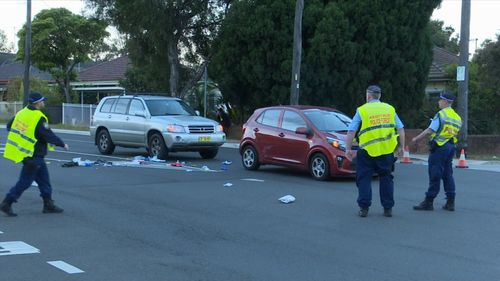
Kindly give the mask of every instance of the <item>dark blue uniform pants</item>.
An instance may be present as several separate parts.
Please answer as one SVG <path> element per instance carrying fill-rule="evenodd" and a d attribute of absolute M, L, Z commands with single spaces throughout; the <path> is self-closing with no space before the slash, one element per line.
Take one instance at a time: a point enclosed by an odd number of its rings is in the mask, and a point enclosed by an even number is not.
<path fill-rule="evenodd" d="M 379 174 L 379 190 L 381 203 L 384 209 L 391 209 L 394 205 L 394 201 L 393 197 L 394 189 L 392 171 L 392 166 L 394 163 L 394 157 L 393 153 L 387 154 L 376 157 L 372 157 L 364 150 L 362 149 L 357 151 L 356 173 L 356 181 L 359 192 L 357 201 L 360 208 L 367 208 L 371 206 L 372 194 L 371 184 L 374 173 Z"/>
<path fill-rule="evenodd" d="M 38 185 L 40 192 L 40 196 L 44 198 L 51 198 L 52 190 L 51 186 L 47 167 L 44 158 L 25 158 L 23 161 L 23 166 L 20 174 L 19 179 L 15 186 L 10 189 L 5 198 L 11 202 L 17 202 L 17 201 L 25 190 L 31 186 L 34 180 Z"/>
<path fill-rule="evenodd" d="M 438 146 L 429 154 L 428 163 L 429 183 L 429 187 L 426 193 L 426 197 L 435 198 L 439 192 L 440 188 L 440 183 L 442 179 L 444 188 L 447 198 L 455 198 L 455 184 L 453 176 L 452 160 L 455 154 L 456 146 L 448 142 L 442 146 Z"/>

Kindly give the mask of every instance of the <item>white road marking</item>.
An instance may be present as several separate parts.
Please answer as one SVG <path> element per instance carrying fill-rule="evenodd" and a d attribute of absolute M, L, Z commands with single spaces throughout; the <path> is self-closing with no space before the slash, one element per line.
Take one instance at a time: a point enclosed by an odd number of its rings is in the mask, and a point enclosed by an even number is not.
<path fill-rule="evenodd" d="M 13 241 L 9 242 L 0 242 L 0 256 L 9 255 L 25 254 L 29 254 L 40 253 L 40 250 L 25 243 L 21 241 Z"/>
<path fill-rule="evenodd" d="M 0 230 L 0 234 L 3 234 L 2 230 L 1 232 Z"/>
<path fill-rule="evenodd" d="M 250 178 L 246 178 L 244 179 L 240 179 L 246 181 L 260 182 L 264 182 L 264 180 Z"/>
<path fill-rule="evenodd" d="M 72 274 L 79 273 L 83 273 L 84 271 L 67 263 L 63 261 L 48 261 L 47 263 L 66 272 L 67 273 Z"/>

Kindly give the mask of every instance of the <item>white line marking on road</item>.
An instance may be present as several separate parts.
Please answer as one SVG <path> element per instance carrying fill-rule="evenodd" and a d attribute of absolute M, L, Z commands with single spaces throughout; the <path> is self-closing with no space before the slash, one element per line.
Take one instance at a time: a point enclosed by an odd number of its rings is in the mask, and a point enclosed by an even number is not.
<path fill-rule="evenodd" d="M 264 180 L 250 178 L 246 178 L 244 179 L 240 179 L 246 181 L 260 182 L 264 182 Z"/>
<path fill-rule="evenodd" d="M 0 234 L 3 234 L 2 230 L 1 232 L 0 230 Z"/>
<path fill-rule="evenodd" d="M 72 274 L 79 273 L 83 273 L 84 271 L 67 263 L 63 261 L 48 261 L 47 263 L 66 272 L 67 273 Z"/>
<path fill-rule="evenodd" d="M 0 242 L 0 256 L 8 255 L 27 254 L 40 253 L 40 250 L 25 243 L 21 241 L 12 241 L 10 242 Z"/>

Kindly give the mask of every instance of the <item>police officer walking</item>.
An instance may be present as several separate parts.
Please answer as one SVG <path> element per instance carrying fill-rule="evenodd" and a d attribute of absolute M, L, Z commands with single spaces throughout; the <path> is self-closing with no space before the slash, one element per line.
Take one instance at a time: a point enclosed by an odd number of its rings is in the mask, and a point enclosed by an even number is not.
<path fill-rule="evenodd" d="M 379 190 L 381 203 L 384 209 L 384 216 L 388 217 L 392 217 L 392 209 L 394 205 L 394 200 L 393 195 L 394 191 L 392 169 L 395 159 L 394 153 L 398 144 L 398 135 L 400 144 L 400 154 L 404 145 L 405 132 L 403 124 L 396 113 L 395 108 L 386 103 L 380 102 L 381 92 L 380 86 L 372 85 L 366 89 L 366 103 L 358 108 L 348 129 L 346 140 L 346 156 L 350 160 L 357 156 L 356 167 L 356 182 L 358 189 L 358 197 L 357 202 L 360 208 L 358 215 L 361 217 L 366 217 L 371 206 L 372 196 L 371 181 L 375 172 L 379 175 Z M 352 143 L 355 136 L 358 131 L 358 136 L 359 148 L 356 153 L 352 149 Z"/>
<path fill-rule="evenodd" d="M 412 207 L 416 210 L 433 210 L 433 202 L 440 189 L 440 183 L 442 179 L 447 200 L 446 203 L 442 208 L 449 211 L 455 211 L 455 184 L 453 176 L 452 162 L 456 151 L 457 135 L 462 125 L 461 117 L 451 108 L 452 104 L 455 99 L 454 95 L 449 93 L 445 93 L 440 96 L 438 103 L 440 110 L 433 118 L 428 128 L 412 139 L 412 143 L 416 142 L 425 137 L 431 134 L 431 138 L 429 143 L 430 147 L 430 153 L 428 159 L 429 186 L 424 200 L 419 205 Z"/>
<path fill-rule="evenodd" d="M 0 210 L 8 216 L 18 216 L 13 211 L 12 204 L 18 200 L 24 191 L 32 185 L 33 181 L 37 183 L 40 191 L 40 195 L 43 199 L 43 213 L 60 213 L 64 211 L 53 203 L 52 196 L 52 188 L 50 182 L 48 171 L 44 158 L 48 150 L 55 150 L 50 144 L 62 147 L 68 150 L 69 146 L 53 133 L 49 126 L 48 119 L 41 110 L 45 107 L 45 102 L 46 98 L 39 93 L 34 92 L 29 95 L 29 105 L 18 112 L 12 120 L 8 122 L 7 129 L 9 132 L 4 152 L 4 157 L 18 163 L 22 162 L 23 166 L 18 181 L 15 186 L 11 188 L 0 205 Z"/>

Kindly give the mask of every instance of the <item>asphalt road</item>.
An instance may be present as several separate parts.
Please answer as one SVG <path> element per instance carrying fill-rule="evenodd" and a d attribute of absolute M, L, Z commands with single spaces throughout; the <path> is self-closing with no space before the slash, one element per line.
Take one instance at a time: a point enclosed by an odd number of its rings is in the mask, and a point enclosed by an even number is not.
<path fill-rule="evenodd" d="M 47 156 L 56 203 L 65 209 L 64 214 L 41 214 L 42 205 L 36 188 L 29 188 L 14 207 L 19 216 L 12 218 L 0 215 L 0 256 L 0 280 L 90 280 L 120 280 L 124 281 L 151 280 L 187 281 L 306 280 L 462 280 L 467 281 L 498 280 L 500 273 L 500 228 L 496 223 L 500 214 L 500 173 L 465 169 L 455 170 L 458 191 L 456 212 L 443 211 L 444 195 L 440 194 L 435 212 L 415 212 L 411 207 L 423 199 L 427 183 L 426 166 L 397 164 L 395 174 L 395 199 L 394 218 L 383 217 L 378 195 L 378 181 L 374 179 L 374 200 L 367 218 L 357 218 L 356 189 L 354 179 L 336 179 L 326 182 L 316 182 L 305 173 L 267 166 L 255 172 L 243 170 L 237 149 L 222 148 L 216 159 L 207 161 L 195 153 L 173 153 L 168 162 L 185 162 L 185 167 L 176 168 L 165 164 L 137 165 L 133 167 L 103 166 L 62 168 L 61 164 L 75 157 L 94 161 L 99 159 L 127 165 L 134 156 L 146 154 L 142 149 L 118 149 L 112 158 L 100 156 L 88 136 L 58 134 L 72 147 L 70 152 L 59 150 Z M 0 162 L 0 191 L 3 195 L 16 182 L 20 167 L 2 158 Z M 277 199 L 288 194 L 296 196 L 296 203 L 281 204 Z M 233 161 L 226 171 L 221 171 L 221 161 Z M 28 248 L 36 253 L 19 254 Z M 5 143 L 5 136 L 2 132 L 0 143 Z M 212 171 L 202 171 L 201 166 L 206 166 Z M 47 262 L 59 261 L 55 267 Z"/>

